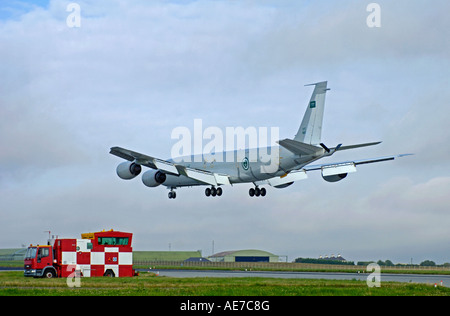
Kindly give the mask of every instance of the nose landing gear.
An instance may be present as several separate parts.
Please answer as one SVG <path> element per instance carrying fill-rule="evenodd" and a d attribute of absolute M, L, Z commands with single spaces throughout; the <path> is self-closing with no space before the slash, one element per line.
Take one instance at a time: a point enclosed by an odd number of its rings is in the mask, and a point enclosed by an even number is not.
<path fill-rule="evenodd" d="M 254 188 L 250 188 L 249 191 L 249 195 L 250 197 L 257 196 L 255 197 L 263 196 L 263 198 L 266 194 L 266 189 L 264 188 L 260 188 L 257 186 Z"/>
<path fill-rule="evenodd" d="M 176 197 L 176 193 L 173 188 L 172 188 L 170 192 L 168 194 L 168 198 L 171 199 L 175 199 Z"/>

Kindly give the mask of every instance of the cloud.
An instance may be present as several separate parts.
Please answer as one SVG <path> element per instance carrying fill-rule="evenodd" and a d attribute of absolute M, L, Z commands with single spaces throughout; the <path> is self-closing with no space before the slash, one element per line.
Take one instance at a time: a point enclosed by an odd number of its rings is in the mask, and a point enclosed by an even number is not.
<path fill-rule="evenodd" d="M 283 11 L 270 21 L 275 23 L 267 23 L 267 27 L 262 35 L 253 39 L 251 48 L 248 52 L 251 57 L 258 57 L 253 65 L 272 67 L 277 70 L 301 64 L 309 70 L 324 64 L 329 68 L 364 61 L 370 61 L 376 64 L 394 59 L 411 59 L 432 56 L 438 58 L 448 59 L 449 43 L 441 40 L 448 32 L 448 21 L 441 18 L 439 11 L 448 9 L 449 5 L 444 1 L 438 1 L 434 7 L 417 5 L 406 1 L 388 2 L 380 2 L 381 10 L 382 28 L 369 28 L 366 23 L 366 19 L 369 14 L 366 10 L 367 4 L 356 1 L 347 1 L 333 4 L 322 2 L 318 5 L 306 7 L 288 14 Z M 327 9 L 318 10 L 319 5 Z"/>

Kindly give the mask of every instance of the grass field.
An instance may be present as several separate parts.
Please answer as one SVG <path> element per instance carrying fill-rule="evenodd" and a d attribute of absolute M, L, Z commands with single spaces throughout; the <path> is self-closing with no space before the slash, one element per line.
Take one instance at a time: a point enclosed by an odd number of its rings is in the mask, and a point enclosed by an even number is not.
<path fill-rule="evenodd" d="M 269 278 L 182 278 L 160 277 L 150 273 L 141 273 L 139 277 L 127 278 L 82 278 L 80 287 L 68 287 L 66 279 L 36 279 L 23 277 L 23 272 L 14 271 L 12 272 L 0 272 L 0 296 L 450 296 L 450 288 L 433 286 L 422 284 L 384 282 L 380 288 L 368 288 L 365 281 L 350 280 L 346 281 L 336 280 L 277 279 Z"/>

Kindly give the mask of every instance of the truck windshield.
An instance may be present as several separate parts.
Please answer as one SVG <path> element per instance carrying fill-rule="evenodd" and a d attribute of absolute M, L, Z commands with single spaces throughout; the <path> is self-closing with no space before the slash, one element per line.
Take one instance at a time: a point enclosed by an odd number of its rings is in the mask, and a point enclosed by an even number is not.
<path fill-rule="evenodd" d="M 25 259 L 32 259 L 36 257 L 37 249 L 36 247 L 30 247 L 29 249 L 28 247 L 25 257 Z"/>

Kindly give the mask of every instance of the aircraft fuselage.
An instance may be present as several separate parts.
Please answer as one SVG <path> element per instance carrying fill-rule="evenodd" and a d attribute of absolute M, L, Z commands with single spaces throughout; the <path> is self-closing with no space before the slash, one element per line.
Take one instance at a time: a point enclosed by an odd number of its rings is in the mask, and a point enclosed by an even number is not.
<path fill-rule="evenodd" d="M 314 156 L 307 155 L 303 156 L 296 155 L 280 146 L 271 146 L 269 147 L 230 151 L 220 152 L 220 153 L 186 156 L 168 160 L 183 166 L 207 171 L 220 174 L 227 174 L 231 183 L 250 183 L 269 179 L 275 177 L 283 176 L 290 171 L 300 169 L 304 166 L 324 156 L 323 154 Z M 186 186 L 205 185 L 203 183 L 191 178 L 181 175 L 177 176 L 173 175 L 167 175 L 166 181 L 162 184 L 169 188 L 175 187 Z"/>

